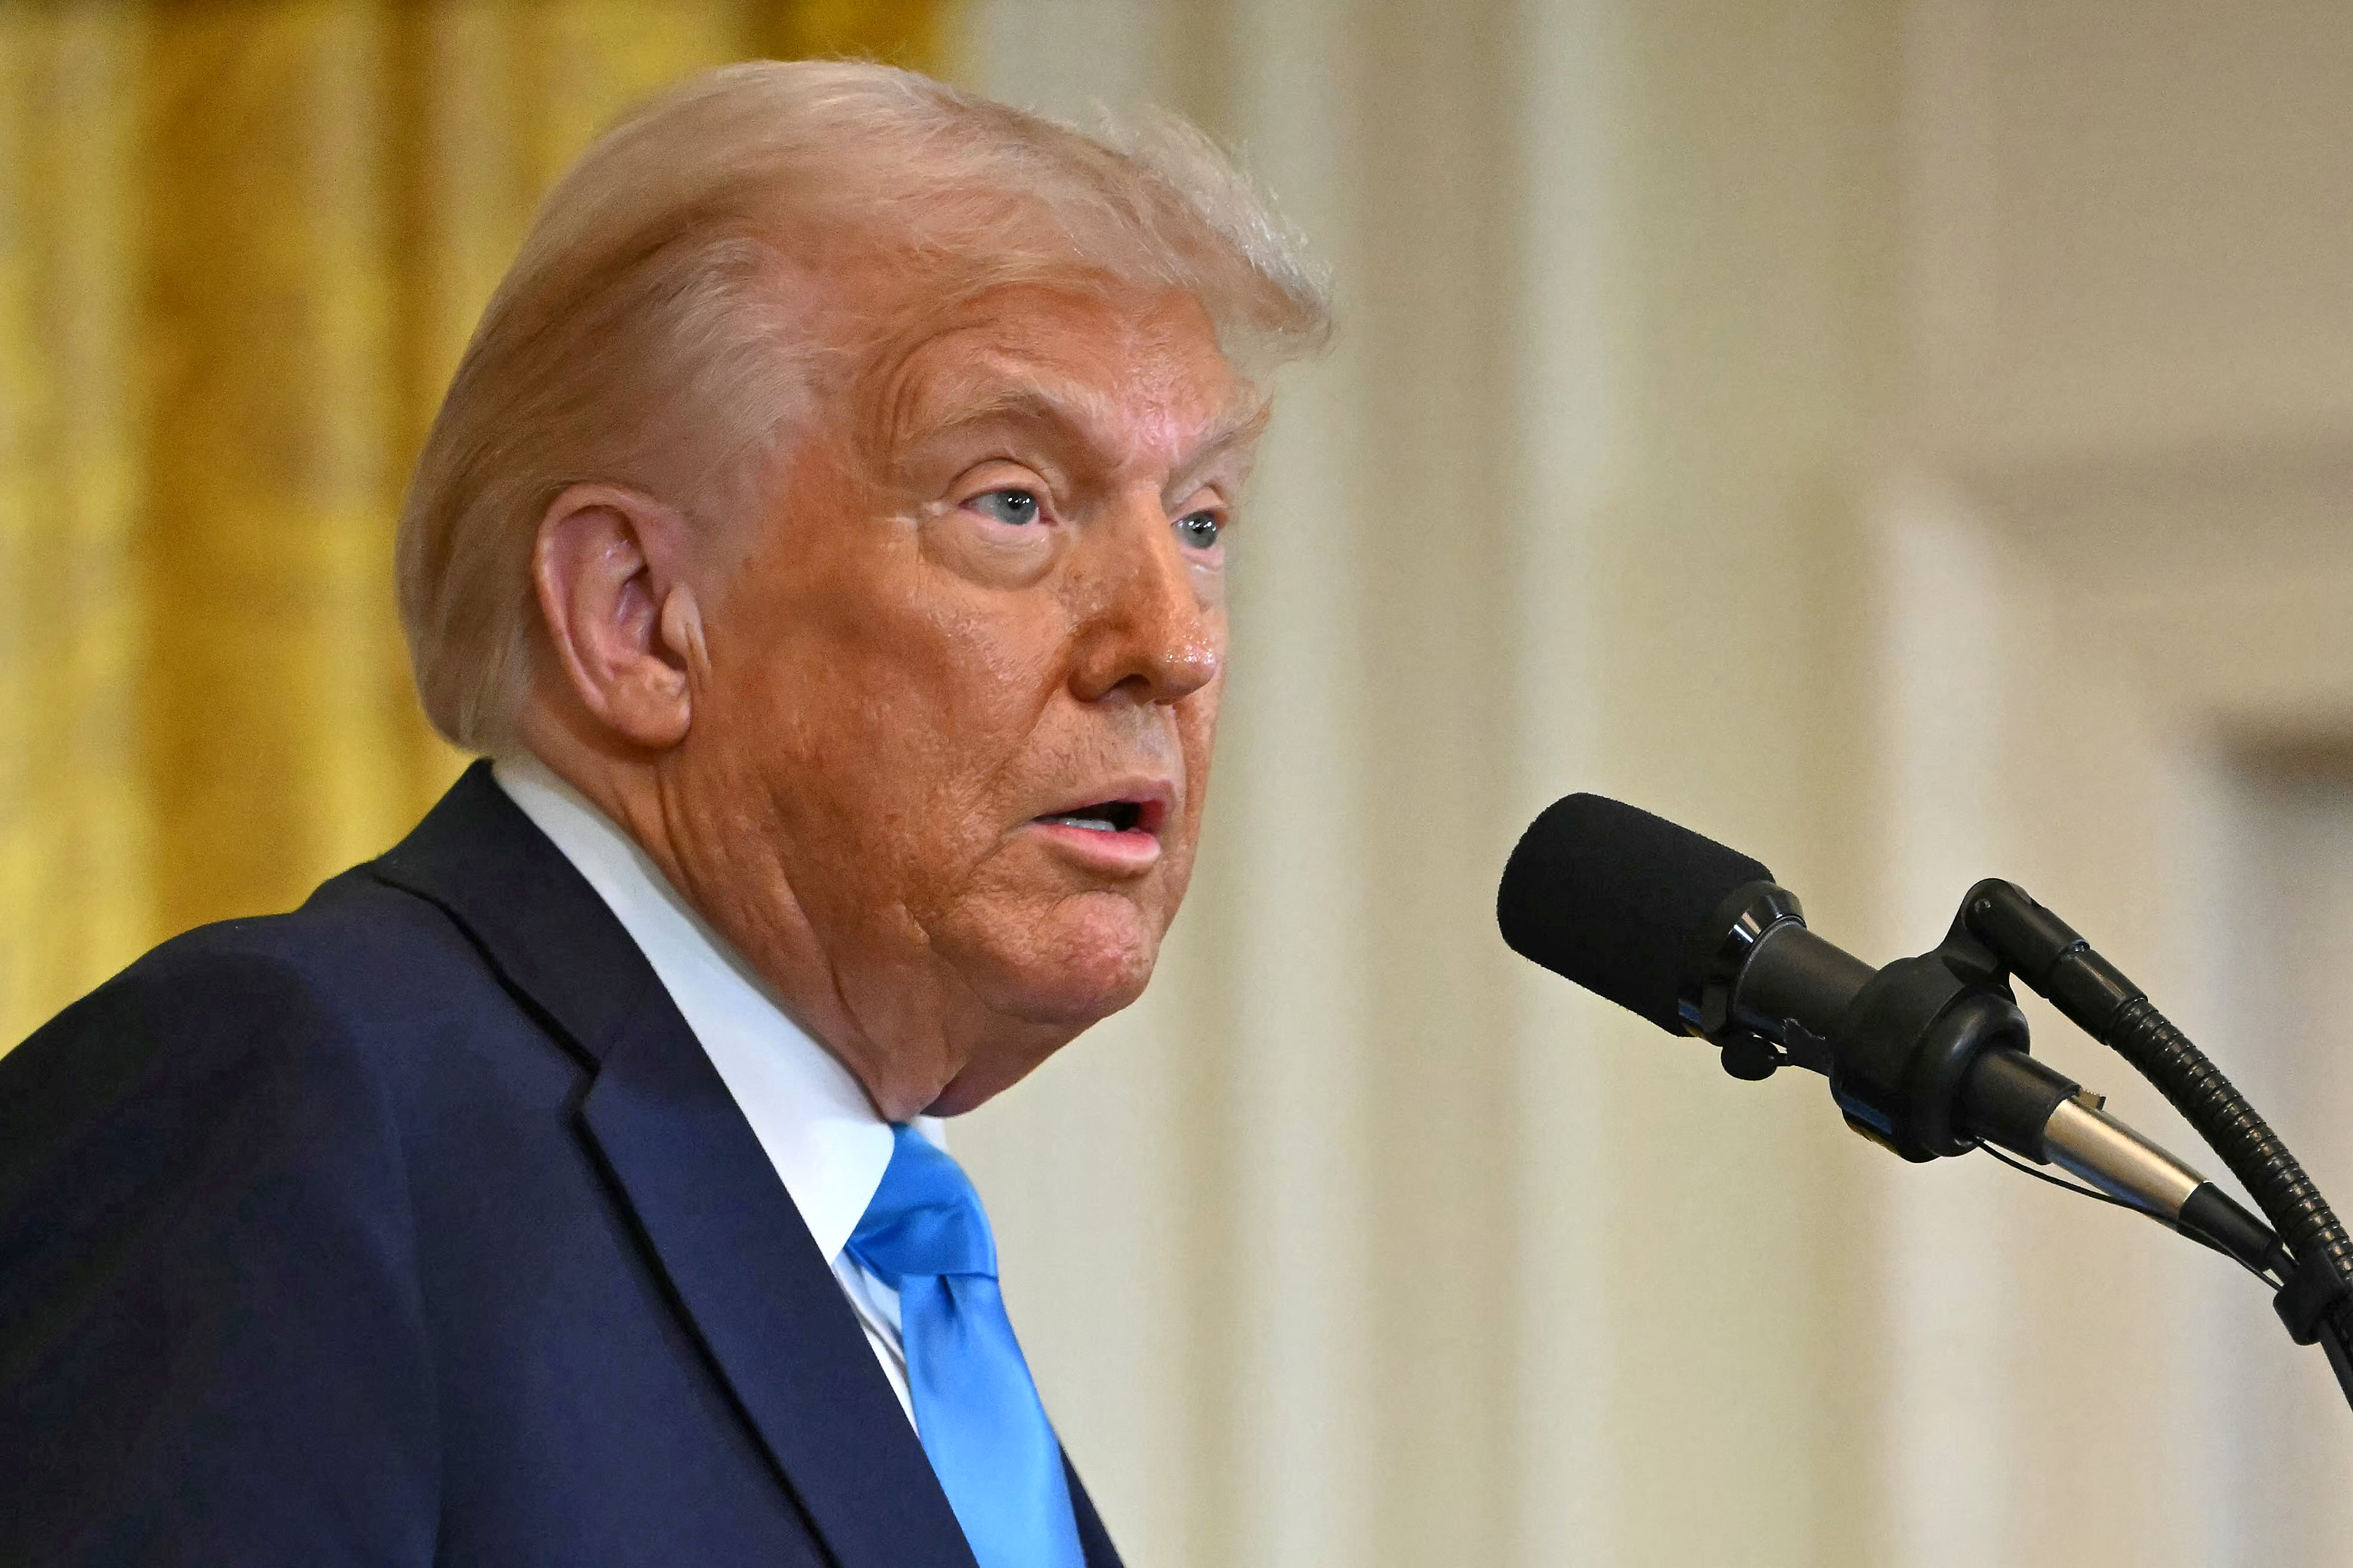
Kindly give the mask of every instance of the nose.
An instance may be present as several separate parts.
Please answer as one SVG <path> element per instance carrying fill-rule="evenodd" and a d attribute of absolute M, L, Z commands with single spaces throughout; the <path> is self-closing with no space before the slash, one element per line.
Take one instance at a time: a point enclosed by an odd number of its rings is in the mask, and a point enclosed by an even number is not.
<path fill-rule="evenodd" d="M 1078 629 L 1071 687 L 1080 700 L 1094 702 L 1123 693 L 1137 703 L 1173 704 L 1213 681 L 1220 668 L 1224 646 L 1223 610 L 1196 580 L 1199 569 L 1188 558 L 1156 494 L 1139 494 L 1124 499 L 1116 513 L 1098 520 L 1074 562 L 1072 595 Z"/>

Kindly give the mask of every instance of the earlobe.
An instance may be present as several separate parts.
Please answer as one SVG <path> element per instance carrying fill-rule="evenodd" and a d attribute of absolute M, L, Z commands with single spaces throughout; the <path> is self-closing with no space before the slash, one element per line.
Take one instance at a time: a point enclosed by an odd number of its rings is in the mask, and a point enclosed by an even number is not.
<path fill-rule="evenodd" d="M 534 545 L 533 574 L 554 668 L 548 672 L 552 697 L 568 697 L 577 718 L 633 750 L 664 751 L 682 742 L 691 721 L 692 687 L 707 662 L 698 607 L 679 570 L 691 547 L 686 521 L 678 512 L 623 486 L 579 485 L 560 493 L 543 515 Z"/>

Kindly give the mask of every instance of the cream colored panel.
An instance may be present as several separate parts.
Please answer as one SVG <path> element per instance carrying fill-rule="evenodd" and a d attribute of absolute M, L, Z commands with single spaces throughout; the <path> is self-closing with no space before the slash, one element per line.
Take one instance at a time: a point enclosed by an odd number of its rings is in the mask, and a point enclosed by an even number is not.
<path fill-rule="evenodd" d="M 1587 530 L 1581 576 L 1533 575 L 1518 585 L 1519 615 L 1582 619 L 1583 662 L 1520 673 L 1551 693 L 1520 719 L 1514 744 L 1542 757 L 1553 723 L 1587 727 L 1590 748 L 1552 788 L 1592 787 L 1661 812 L 1756 854 L 1797 889 L 1825 931 L 1866 942 L 1869 718 L 1860 666 L 1873 605 L 1856 559 L 1858 466 L 1883 426 L 1887 172 L 1877 159 L 1894 107 L 1885 95 L 1894 17 L 1873 7 L 1794 4 L 1726 8 L 1580 7 L 1591 29 L 1553 56 L 1535 100 L 1572 125 L 1569 94 L 1601 70 L 1608 106 L 1597 205 L 1570 218 L 1592 231 L 1584 247 L 1532 248 L 1520 264 L 1543 289 L 1548 267 L 1598 265 L 1607 426 L 1598 497 L 1572 514 L 1531 512 L 1520 531 Z M 1527 1245 L 1554 1279 L 1583 1270 L 1597 1331 L 1573 1350 L 1598 1363 L 1587 1384 L 1531 1413 L 1594 1435 L 1604 1468 L 1581 1485 L 1609 1524 L 1599 1542 L 1532 1542 L 1524 1561 L 1561 1562 L 1576 1550 L 1617 1562 L 1868 1561 L 1881 1501 L 1866 1480 L 1875 1437 L 1867 1426 L 1883 1363 L 1868 1322 L 1867 1232 L 1873 1187 L 1901 1174 L 1841 1127 L 1819 1079 L 1795 1073 L 1756 1086 L 1725 1078 L 1710 1051 L 1601 1007 L 1578 1029 L 1520 1046 L 1580 1054 L 1589 1063 L 1583 1100 L 1526 1120 L 1529 1137 L 1576 1136 L 1591 1193 L 1565 1196 L 1540 1167 L 1514 1199 L 1532 1213 L 1578 1202 L 1599 1230 L 1529 1228 Z M 1585 450 L 1584 403 L 1515 411 L 1535 442 Z M 1534 337 L 1505 311 L 1518 356 L 1574 365 L 1596 350 L 1586 337 Z M 1529 1305 L 1526 1333 L 1547 1330 Z"/>
<path fill-rule="evenodd" d="M 1599 216 L 1622 204 L 1628 80 L 1623 30 L 1613 6 L 1531 0 L 1517 11 L 1523 53 L 1511 72 L 1523 163 L 1514 195 L 1525 293 L 1519 309 L 1529 351 L 1512 356 L 1510 432 L 1517 448 L 1508 504 L 1523 521 L 1512 538 L 1514 746 L 1509 820 L 1525 820 L 1592 773 L 1609 664 L 1609 634 L 1595 608 L 1595 564 L 1607 528 L 1623 515 L 1629 322 L 1621 292 L 1629 236 Z M 1508 1439 L 1514 1510 L 1511 1563 L 1609 1562 L 1628 1528 L 1609 1401 L 1622 1381 L 1609 1345 L 1619 1304 L 1607 1271 L 1593 1265 L 1610 1232 L 1614 1202 L 1604 1060 L 1594 1044 L 1619 1028 L 1607 1005 L 1529 965 L 1513 973 L 1510 1085 L 1514 1201 L 1513 1424 Z"/>
<path fill-rule="evenodd" d="M 1942 0 L 1916 5 L 1922 142 L 1932 174 L 1915 206 L 1932 243 L 1923 260 L 1929 355 L 1947 372 L 1936 415 L 1941 439 L 1959 443 L 1972 463 L 2116 449 L 2139 454 L 2343 439 L 2353 427 L 2353 367 L 2341 331 L 2353 309 L 2353 10 L 2334 0 L 2274 0 L 2230 6 L 2182 0 Z"/>
<path fill-rule="evenodd" d="M 2001 1400 L 2011 1332 L 2006 1308 L 2018 1262 L 1988 1213 L 1991 1199 L 1981 1173 L 1939 1169 L 1886 1173 L 1873 1258 L 1878 1309 L 1861 1321 L 1872 1355 L 1883 1362 L 1883 1443 L 1873 1479 L 1888 1500 L 1886 1560 L 1914 1568 L 1965 1568 L 2015 1560 L 2023 1529 L 2007 1489 L 2015 1443 Z M 1999 732 L 2009 651 L 2001 563 L 1992 541 L 1963 503 L 1929 483 L 1889 488 L 1882 553 L 1886 713 L 1880 732 L 1887 835 L 1876 942 L 1854 947 L 1878 959 L 1926 949 L 1940 937 L 1963 890 L 2009 860 L 2002 826 Z"/>
<path fill-rule="evenodd" d="M 2012 539 L 2030 567 L 2101 642 L 2130 652 L 2140 681 L 2164 705 L 2189 721 L 2249 741 L 2353 731 L 2353 443 L 2339 456 L 2274 449 L 2225 463 L 2168 460 L 2144 464 L 2093 463 L 2004 474 L 1979 486 L 1987 522 Z"/>

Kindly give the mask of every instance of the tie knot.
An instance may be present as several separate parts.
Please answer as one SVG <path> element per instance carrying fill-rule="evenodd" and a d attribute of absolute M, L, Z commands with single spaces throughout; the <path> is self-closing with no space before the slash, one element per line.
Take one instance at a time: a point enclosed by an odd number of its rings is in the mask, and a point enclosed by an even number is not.
<path fill-rule="evenodd" d="M 908 1124 L 895 1126 L 893 1152 L 881 1184 L 849 1241 L 849 1249 L 863 1266 L 895 1289 L 909 1276 L 977 1275 L 996 1279 L 997 1264 L 993 1237 L 976 1192 L 956 1162 Z"/>

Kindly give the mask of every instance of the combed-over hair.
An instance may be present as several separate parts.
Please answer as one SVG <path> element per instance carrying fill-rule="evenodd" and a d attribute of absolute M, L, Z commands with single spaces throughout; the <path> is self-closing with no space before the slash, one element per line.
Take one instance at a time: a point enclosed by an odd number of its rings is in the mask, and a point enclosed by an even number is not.
<path fill-rule="evenodd" d="M 818 330 L 826 280 L 813 253 L 841 260 L 840 239 L 866 242 L 868 260 L 940 283 L 944 299 L 1012 280 L 1066 277 L 1185 289 L 1201 302 L 1236 368 L 1252 374 L 1321 343 L 1330 321 L 1322 279 L 1236 168 L 1203 134 L 1171 115 L 1099 136 L 882 65 L 842 61 L 738 64 L 691 78 L 637 110 L 595 143 L 553 190 L 471 339 L 422 451 L 400 522 L 396 561 L 400 612 L 418 691 L 432 723 L 456 745 L 488 753 L 512 748 L 530 689 L 536 610 L 530 564 L 538 523 L 555 497 L 573 483 L 606 481 L 633 486 L 710 528 L 744 505 L 743 486 L 809 415 L 825 365 L 848 351 Z"/>

